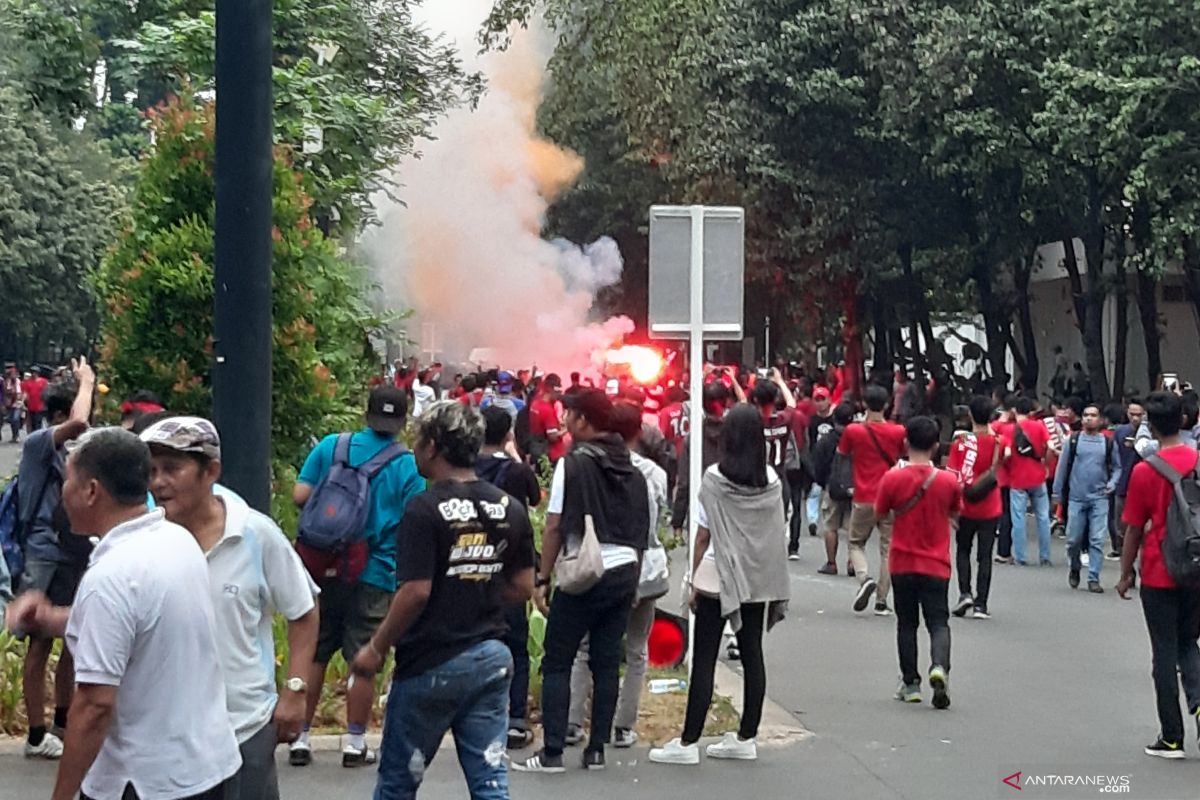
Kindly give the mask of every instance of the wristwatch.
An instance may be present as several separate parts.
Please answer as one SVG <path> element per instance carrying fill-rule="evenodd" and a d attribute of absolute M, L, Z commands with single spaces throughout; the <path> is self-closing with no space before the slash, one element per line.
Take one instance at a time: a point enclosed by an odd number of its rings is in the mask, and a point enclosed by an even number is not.
<path fill-rule="evenodd" d="M 291 677 L 284 684 L 285 688 L 290 691 L 302 693 L 306 692 L 306 682 L 301 677 Z"/>
<path fill-rule="evenodd" d="M 535 577 L 535 588 L 540 588 L 549 585 L 550 581 L 550 577 L 548 576 L 544 577 L 539 575 Z"/>

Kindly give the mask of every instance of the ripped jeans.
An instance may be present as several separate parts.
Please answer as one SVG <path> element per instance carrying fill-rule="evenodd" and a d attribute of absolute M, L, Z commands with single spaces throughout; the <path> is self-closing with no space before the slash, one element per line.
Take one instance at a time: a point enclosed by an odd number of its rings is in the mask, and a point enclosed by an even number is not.
<path fill-rule="evenodd" d="M 387 703 L 374 800 L 408 800 L 414 798 L 447 730 L 452 730 L 461 766 L 472 800 L 509 800 L 507 770 L 504 758 L 507 736 L 509 689 L 514 665 L 508 648 L 499 640 L 486 640 L 422 674 L 392 684 Z"/>

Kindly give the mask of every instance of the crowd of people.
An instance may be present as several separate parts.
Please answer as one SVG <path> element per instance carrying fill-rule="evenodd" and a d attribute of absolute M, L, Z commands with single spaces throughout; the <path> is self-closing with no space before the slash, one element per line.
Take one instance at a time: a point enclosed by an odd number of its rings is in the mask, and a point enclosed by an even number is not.
<path fill-rule="evenodd" d="M 838 575 L 840 542 L 847 541 L 852 610 L 896 617 L 899 702 L 919 703 L 927 680 L 934 708 L 950 708 L 951 616 L 988 620 L 997 608 L 993 565 L 1051 566 L 1054 530 L 1067 538 L 1067 584 L 1101 595 L 1104 561 L 1120 561 L 1119 595 L 1137 584 L 1151 641 L 1160 735 L 1144 752 L 1169 759 L 1184 755 L 1179 682 L 1200 737 L 1200 564 L 1181 556 L 1200 497 L 1196 474 L 1200 411 L 1195 394 L 1162 392 L 1103 409 L 1075 397 L 1043 410 L 1028 396 L 982 393 L 944 417 L 926 414 L 900 380 L 869 383 L 857 399 L 839 381 L 789 379 L 778 369 L 754 373 L 707 369 L 699 444 L 688 429 L 688 394 L 673 383 L 647 388 L 633 382 L 499 370 L 443 378 L 443 366 L 394 365 L 371 388 L 362 430 L 333 432 L 316 444 L 301 467 L 291 497 L 301 513 L 295 541 L 220 482 L 223 444 L 212 421 L 174 414 L 143 393 L 123 405 L 121 426 L 91 427 L 97 381 L 91 367 L 80 358 L 67 381 L 43 390 L 45 421 L 25 441 L 17 482 L 21 570 L 0 557 L 0 604 L 10 600 L 5 625 L 29 639 L 24 685 L 29 726 L 26 756 L 60 760 L 54 798 L 271 800 L 279 795 L 274 749 L 284 742 L 295 768 L 315 762 L 310 732 L 332 657 L 340 651 L 350 668 L 341 761 L 347 769 L 378 763 L 376 799 L 414 797 L 445 735 L 451 732 L 472 798 L 508 798 L 508 771 L 563 773 L 567 748 L 582 744 L 582 768 L 604 769 L 607 746 L 633 747 L 655 605 L 670 589 L 663 538 L 684 541 L 691 512 L 687 454 L 699 445 L 703 471 L 684 589 L 695 620 L 686 711 L 679 737 L 649 751 L 653 763 L 696 765 L 723 641 L 742 662 L 744 701 L 739 727 L 705 749 L 708 758 L 754 760 L 766 691 L 764 635 L 786 615 L 803 533 L 824 538 L 823 575 Z M 538 741 L 529 719 L 528 605 L 545 615 L 540 744 L 532 754 L 506 756 Z M 366 739 L 379 674 L 391 653 L 395 656 L 378 752 Z M 62 639 L 51 722 L 45 718 L 45 675 L 54 639 Z M 287 657 L 276 672 L 275 616 L 286 622 Z M 918 630 L 922 618 L 930 635 L 929 667 L 920 669 Z M 538 542 L 529 513 L 544 503 L 545 522 Z M 1037 531 L 1037 558 L 1026 551 L 1029 516 Z M 876 534 L 879 556 L 873 568 L 865 549 Z"/>

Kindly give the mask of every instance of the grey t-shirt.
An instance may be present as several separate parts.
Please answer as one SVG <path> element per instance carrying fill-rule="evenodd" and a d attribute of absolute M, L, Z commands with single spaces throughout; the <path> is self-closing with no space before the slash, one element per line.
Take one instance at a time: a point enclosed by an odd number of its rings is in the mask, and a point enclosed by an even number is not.
<path fill-rule="evenodd" d="M 64 562 L 72 560 L 61 550 L 53 519 L 61 503 L 61 490 L 65 464 L 64 454 L 55 448 L 52 427 L 31 433 L 25 441 L 18 470 L 19 490 L 19 518 L 29 521 L 26 543 L 26 555 L 28 559 Z"/>

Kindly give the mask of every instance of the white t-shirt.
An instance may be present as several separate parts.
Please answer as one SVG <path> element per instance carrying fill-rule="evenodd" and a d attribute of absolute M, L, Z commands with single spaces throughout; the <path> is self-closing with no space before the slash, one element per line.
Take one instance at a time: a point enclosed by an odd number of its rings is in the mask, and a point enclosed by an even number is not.
<path fill-rule="evenodd" d="M 698 499 L 697 522 L 699 527 L 708 528 L 708 519 L 702 502 Z M 767 466 L 767 474 L 768 486 L 780 481 L 778 475 L 771 466 Z M 715 558 L 713 544 L 710 539 L 709 545 L 703 558 L 714 562 Z M 719 466 L 715 464 L 709 467 L 707 471 L 719 472 Z"/>
<path fill-rule="evenodd" d="M 96 546 L 71 609 L 65 639 L 74 656 L 77 683 L 118 687 L 115 713 L 99 753 L 83 782 L 82 791 L 96 800 L 119 800 L 129 783 L 141 800 L 175 800 L 203 793 L 232 776 L 242 765 L 238 746 L 226 709 L 224 686 L 214 633 L 214 618 L 206 561 L 190 532 L 165 520 L 161 508 L 112 529 Z"/>
<path fill-rule="evenodd" d="M 434 389 L 431 386 L 422 384 L 418 380 L 414 380 L 412 387 L 414 396 L 413 411 L 413 417 L 415 418 L 420 416 L 428 405 L 432 403 L 436 400 Z"/>
<path fill-rule="evenodd" d="M 634 548 L 620 545 L 601 543 L 601 553 L 604 565 L 606 571 L 628 564 L 636 564 L 638 559 L 637 552 Z M 557 462 L 553 475 L 547 509 L 547 513 L 562 514 L 565 491 L 565 461 L 561 459 Z"/>
<path fill-rule="evenodd" d="M 215 633 L 225 685 L 227 710 L 239 744 L 246 742 L 270 722 L 278 698 L 275 679 L 275 651 L 272 625 L 273 615 L 277 611 L 290 621 L 298 619 L 314 608 L 314 596 L 319 592 L 287 538 L 270 518 L 253 509 L 238 496 L 227 491 L 219 496 L 227 509 L 223 536 L 207 553 L 210 595 L 216 619 Z"/>

